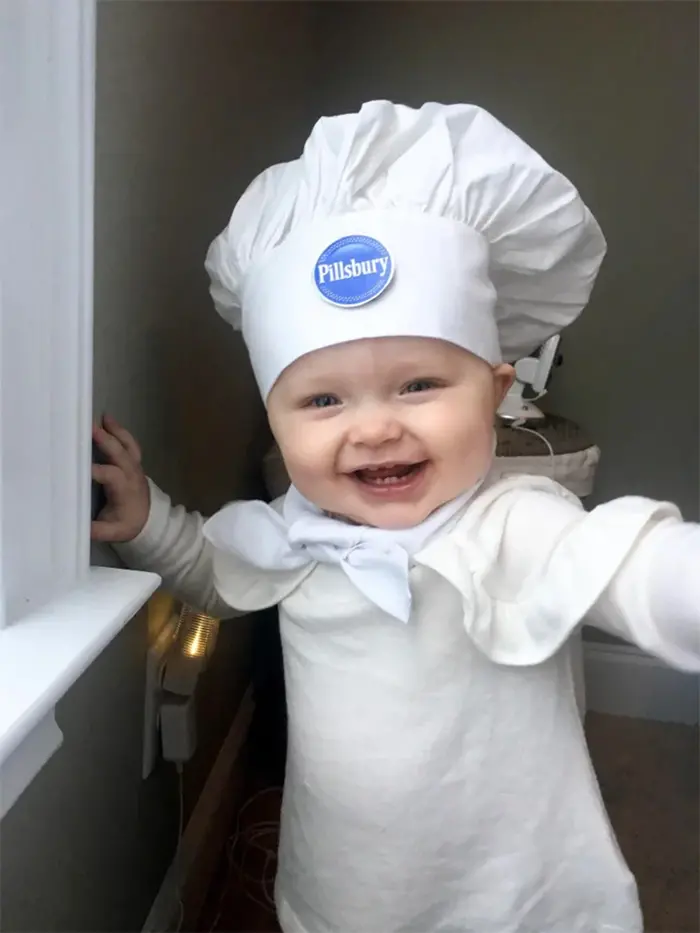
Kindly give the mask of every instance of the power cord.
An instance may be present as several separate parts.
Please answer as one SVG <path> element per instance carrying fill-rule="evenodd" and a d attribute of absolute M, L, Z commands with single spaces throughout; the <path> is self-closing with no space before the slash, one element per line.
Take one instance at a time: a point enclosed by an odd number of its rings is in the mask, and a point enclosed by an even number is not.
<path fill-rule="evenodd" d="M 276 914 L 274 891 L 275 868 L 277 860 L 277 846 L 279 835 L 279 820 L 260 821 L 242 829 L 241 825 L 243 816 L 253 803 L 268 794 L 280 794 L 282 789 L 278 787 L 270 787 L 257 792 L 247 799 L 238 812 L 234 833 L 228 839 L 226 849 L 228 866 L 227 881 L 233 874 L 248 899 L 273 915 Z M 246 872 L 246 855 L 252 851 L 265 856 L 260 878 Z M 216 916 L 208 933 L 215 931 L 221 917 L 224 898 L 228 890 L 225 883 L 220 896 Z M 240 862 L 236 867 L 235 860 L 240 848 Z M 256 895 L 261 888 L 262 899 Z"/>
<path fill-rule="evenodd" d="M 184 779 L 183 766 L 182 762 L 177 762 L 175 765 L 178 777 L 179 816 L 178 823 L 178 834 L 174 860 L 175 866 L 179 865 L 184 831 Z M 179 918 L 175 933 L 180 933 L 184 921 L 185 911 L 180 879 L 178 877 L 178 888 L 179 896 L 178 900 L 179 914 Z"/>
<path fill-rule="evenodd" d="M 525 427 L 525 420 L 521 419 L 513 422 L 510 426 L 513 430 L 517 430 L 537 437 L 544 443 L 548 451 L 550 462 L 550 478 L 554 479 L 555 467 L 555 455 L 553 447 L 549 440 L 541 433 L 533 428 Z"/>

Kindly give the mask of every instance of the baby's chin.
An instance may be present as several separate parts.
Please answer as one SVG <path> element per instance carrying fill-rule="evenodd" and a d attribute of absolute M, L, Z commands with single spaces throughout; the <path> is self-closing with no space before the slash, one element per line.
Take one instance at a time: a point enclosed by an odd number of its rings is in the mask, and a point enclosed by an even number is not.
<path fill-rule="evenodd" d="M 378 528 L 384 530 L 397 531 L 409 529 L 420 524 L 436 511 L 452 499 L 448 498 L 434 503 L 393 503 L 380 506 L 359 506 L 345 502 L 336 502 L 329 508 L 330 503 L 324 504 L 314 503 L 319 507 L 330 517 L 351 524 Z"/>

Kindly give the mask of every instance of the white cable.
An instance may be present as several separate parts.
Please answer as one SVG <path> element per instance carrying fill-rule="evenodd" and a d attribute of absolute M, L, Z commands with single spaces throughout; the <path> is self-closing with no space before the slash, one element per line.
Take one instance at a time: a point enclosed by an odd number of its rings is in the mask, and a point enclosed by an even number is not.
<path fill-rule="evenodd" d="M 178 833 L 176 849 L 174 859 L 175 866 L 179 865 L 179 860 L 181 852 L 182 841 L 184 833 L 184 784 L 183 767 L 182 763 L 177 763 L 176 768 L 178 775 L 179 815 L 178 824 Z M 184 901 L 182 897 L 182 893 L 180 880 L 178 877 L 178 889 L 180 896 L 178 901 L 179 911 L 179 918 L 176 930 L 176 933 L 180 933 L 184 920 L 185 912 Z"/>
<path fill-rule="evenodd" d="M 538 394 L 531 398 L 527 398 L 526 400 L 529 404 L 533 404 L 542 398 L 547 394 L 547 388 L 538 393 Z"/>
<path fill-rule="evenodd" d="M 280 793 L 281 788 L 265 788 L 251 796 L 240 809 L 234 834 L 229 840 L 229 864 L 233 862 L 235 851 L 239 843 L 243 844 L 242 860 L 238 872 L 238 881 L 262 885 L 265 902 L 261 902 L 250 890 L 243 889 L 250 900 L 267 910 L 275 912 L 274 889 L 274 874 L 270 889 L 269 868 L 277 862 L 277 843 L 279 832 L 279 821 L 262 821 L 252 825 L 244 831 L 241 830 L 241 820 L 246 810 L 259 798 L 271 792 Z M 251 850 L 256 850 L 266 856 L 261 879 L 245 873 L 245 855 Z M 260 843 L 271 836 L 273 837 L 272 848 Z"/>
<path fill-rule="evenodd" d="M 258 906 L 274 915 L 276 911 L 274 896 L 274 869 L 277 859 L 277 845 L 279 833 L 279 820 L 260 821 L 242 830 L 241 823 L 243 815 L 254 802 L 269 793 L 280 794 L 282 789 L 278 787 L 270 787 L 257 792 L 247 799 L 241 807 L 237 815 L 235 830 L 227 842 L 227 860 L 230 868 L 227 880 L 234 874 L 245 896 Z M 261 878 L 245 872 L 245 856 L 251 849 L 265 855 Z M 217 907 L 217 914 L 210 928 L 210 933 L 215 930 L 221 917 L 224 899 L 228 885 L 224 884 Z M 238 847 L 242 847 L 240 864 L 234 873 L 234 860 Z M 251 884 L 262 888 L 263 900 L 259 899 L 250 889 Z"/>
<path fill-rule="evenodd" d="M 177 763 L 176 768 L 178 774 L 179 794 L 179 810 L 178 839 L 176 854 L 179 854 L 179 850 L 181 846 L 182 840 L 184 833 L 184 782 L 183 767 L 181 763 Z"/>
<path fill-rule="evenodd" d="M 513 430 L 517 430 L 537 437 L 545 444 L 549 454 L 550 462 L 550 477 L 554 480 L 555 468 L 555 454 L 552 445 L 546 437 L 538 431 L 532 428 L 524 427 L 524 420 L 519 420 L 512 423 L 510 426 Z"/>

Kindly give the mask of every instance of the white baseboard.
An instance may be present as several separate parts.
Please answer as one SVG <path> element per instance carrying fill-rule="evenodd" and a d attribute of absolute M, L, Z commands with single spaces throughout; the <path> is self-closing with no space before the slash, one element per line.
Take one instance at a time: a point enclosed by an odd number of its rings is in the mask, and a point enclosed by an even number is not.
<path fill-rule="evenodd" d="M 621 716 L 696 725 L 700 718 L 700 677 L 680 672 L 630 646 L 586 641 L 584 645 L 584 669 L 587 710 Z"/>
<path fill-rule="evenodd" d="M 166 933 L 179 927 L 182 894 L 195 872 L 202 873 L 202 862 L 209 862 L 204 867 L 205 872 L 212 871 L 220 853 L 212 850 L 212 837 L 225 835 L 227 827 L 216 826 L 221 816 L 221 802 L 228 795 L 233 796 L 234 775 L 240 763 L 240 756 L 250 725 L 253 709 L 252 693 L 250 687 L 245 694 L 233 723 L 225 739 L 186 827 L 176 855 L 166 874 L 143 927 L 143 933 Z"/>

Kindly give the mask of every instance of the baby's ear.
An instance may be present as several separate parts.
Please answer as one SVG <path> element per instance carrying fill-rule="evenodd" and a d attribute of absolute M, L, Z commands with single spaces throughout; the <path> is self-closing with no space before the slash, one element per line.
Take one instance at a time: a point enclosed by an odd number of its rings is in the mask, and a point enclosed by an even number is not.
<path fill-rule="evenodd" d="M 511 387 L 515 379 L 515 370 L 512 365 L 503 363 L 493 368 L 493 373 L 495 392 L 497 407 L 500 406 L 508 391 Z"/>

